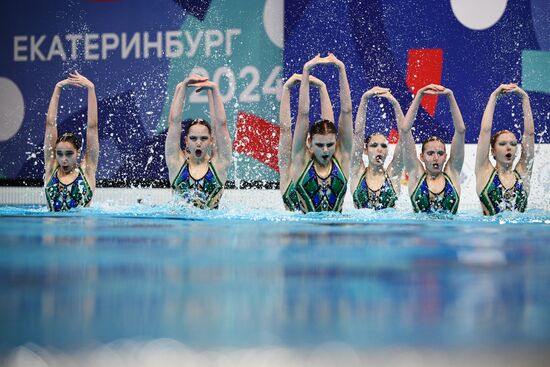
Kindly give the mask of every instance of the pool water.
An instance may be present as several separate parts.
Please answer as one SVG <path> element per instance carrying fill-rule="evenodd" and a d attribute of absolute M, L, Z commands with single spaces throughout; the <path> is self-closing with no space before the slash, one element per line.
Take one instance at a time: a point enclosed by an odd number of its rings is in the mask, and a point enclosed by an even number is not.
<path fill-rule="evenodd" d="M 312 348 L 333 343 L 359 351 L 375 351 L 381 348 L 411 348 L 445 350 L 525 348 L 542 352 L 550 343 L 550 212 L 533 210 L 487 218 L 468 213 L 449 218 L 397 212 L 351 211 L 345 214 L 328 213 L 305 215 L 266 210 L 202 211 L 168 206 L 138 206 L 89 208 L 65 214 L 48 213 L 44 207 L 0 207 L 0 325 L 0 352 L 8 366 L 17 347 L 33 345 L 44 350 L 72 353 L 125 340 L 143 344 L 165 338 L 195 350 L 269 348 Z"/>

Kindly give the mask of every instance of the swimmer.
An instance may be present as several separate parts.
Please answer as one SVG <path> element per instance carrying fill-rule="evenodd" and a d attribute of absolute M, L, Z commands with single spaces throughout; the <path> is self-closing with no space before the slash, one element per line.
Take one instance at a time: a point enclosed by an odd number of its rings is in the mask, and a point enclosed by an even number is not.
<path fill-rule="evenodd" d="M 225 112 L 218 85 L 199 75 L 191 75 L 177 85 L 169 113 L 169 124 L 165 146 L 165 157 L 169 172 L 169 178 L 172 190 L 178 198 L 199 208 L 218 208 L 219 203 L 227 177 L 228 170 L 232 161 L 232 149 Z M 204 119 L 194 119 L 188 123 L 185 141 L 185 151 L 180 148 L 183 110 L 187 91 L 190 87 L 196 88 L 195 92 L 207 90 L 212 126 Z"/>
<path fill-rule="evenodd" d="M 298 117 L 294 133 L 291 160 L 292 179 L 296 186 L 301 209 L 304 213 L 315 211 L 336 211 L 341 212 L 347 185 L 353 140 L 352 123 L 352 105 L 350 91 L 346 73 L 345 65 L 330 52 L 326 58 L 318 55 L 304 65 L 299 93 Z M 328 64 L 335 65 L 339 72 L 340 96 L 340 112 L 337 132 L 334 122 L 324 119 L 317 121 L 309 129 L 310 96 L 309 98 L 310 69 L 319 64 Z"/>
<path fill-rule="evenodd" d="M 68 78 L 57 83 L 55 87 L 50 101 L 46 119 L 46 123 L 44 143 L 44 156 L 45 168 L 44 183 L 46 200 L 50 211 L 66 211 L 78 207 L 86 207 L 90 205 L 96 185 L 96 173 L 99 155 L 98 120 L 97 98 L 94 84 L 76 71 L 70 74 Z M 86 88 L 88 96 L 87 107 L 86 150 L 84 157 L 79 164 L 81 141 L 73 132 L 66 132 L 58 138 L 57 125 L 57 113 L 59 100 L 62 89 L 66 86 L 72 86 Z"/>
<path fill-rule="evenodd" d="M 290 105 L 290 89 L 301 81 L 301 74 L 293 74 L 283 85 L 280 108 L 280 132 L 278 158 L 280 177 L 280 190 L 283 200 L 286 209 L 290 211 L 300 211 L 300 205 L 293 181 L 291 179 L 291 172 L 290 165 L 292 145 L 292 135 Z M 334 119 L 333 111 L 331 101 L 325 83 L 310 75 L 310 83 L 315 87 L 319 88 L 321 105 L 321 118 L 333 121 Z"/>
<path fill-rule="evenodd" d="M 465 127 L 459 107 L 451 90 L 439 85 L 431 84 L 419 89 L 403 121 L 403 126 L 399 129 L 405 164 L 409 177 L 408 187 L 412 205 L 415 212 L 439 212 L 456 214 L 459 205 L 461 188 L 459 178 L 462 169 L 464 158 Z M 418 158 L 413 137 L 411 131 L 421 100 L 426 95 L 443 95 L 448 98 L 454 127 L 454 133 L 451 145 L 451 150 L 447 161 L 446 144 L 438 137 L 434 136 L 426 139 L 422 144 L 420 159 Z"/>
<path fill-rule="evenodd" d="M 529 97 L 525 91 L 515 84 L 502 84 L 491 94 L 482 118 L 477 148 L 475 172 L 476 176 L 476 190 L 481 202 L 482 210 L 485 215 L 494 215 L 503 211 L 515 210 L 523 213 L 527 206 L 534 155 L 534 122 Z M 521 155 L 514 168 L 514 162 L 518 149 L 518 142 L 514 133 L 508 130 L 497 131 L 491 138 L 491 130 L 496 102 L 498 98 L 509 94 L 516 94 L 521 98 L 524 118 L 524 128 L 521 145 Z M 497 164 L 493 165 L 489 159 L 489 150 Z"/>
<path fill-rule="evenodd" d="M 379 132 L 371 134 L 364 140 L 367 104 L 369 99 L 374 96 L 387 99 L 392 104 L 398 125 L 401 125 L 404 118 L 402 110 L 398 102 L 388 89 L 375 86 L 363 94 L 356 118 L 352 159 L 351 166 L 351 186 L 355 208 L 369 208 L 377 210 L 394 207 L 400 192 L 400 181 L 404 166 L 401 145 L 397 143 L 392 160 L 384 170 L 384 165 L 388 152 L 388 142 L 386 136 Z M 362 158 L 363 154 L 368 155 L 368 165 L 366 168 Z"/>

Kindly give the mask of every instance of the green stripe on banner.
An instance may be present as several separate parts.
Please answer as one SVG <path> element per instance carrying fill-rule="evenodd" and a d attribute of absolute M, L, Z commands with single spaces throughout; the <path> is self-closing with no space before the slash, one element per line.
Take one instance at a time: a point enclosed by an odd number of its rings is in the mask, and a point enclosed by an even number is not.
<path fill-rule="evenodd" d="M 542 92 L 550 94 L 550 51 L 545 51 L 523 50 L 522 55 L 522 85 L 525 90 L 530 91 Z"/>

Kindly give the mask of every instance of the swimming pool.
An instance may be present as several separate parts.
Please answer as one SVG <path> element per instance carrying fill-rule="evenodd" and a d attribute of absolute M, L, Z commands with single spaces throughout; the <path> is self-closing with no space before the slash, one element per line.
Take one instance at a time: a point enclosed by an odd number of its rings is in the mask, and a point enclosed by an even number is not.
<path fill-rule="evenodd" d="M 263 210 L 204 211 L 163 206 L 135 206 L 90 208 L 63 214 L 48 213 L 43 206 L 0 206 L 0 285 L 1 363 L 9 366 L 50 364 L 69 365 L 66 355 L 83 359 L 82 350 L 87 350 L 88 365 L 117 364 L 121 356 L 105 355 L 105 346 L 137 356 L 145 350 L 164 357 L 168 350 L 180 350 L 178 355 L 189 363 L 190 351 L 230 350 L 234 351 L 259 350 L 309 350 L 322 365 L 325 348 L 359 352 L 356 362 L 383 350 L 441 350 L 453 353 L 468 350 L 529 350 L 529 354 L 547 363 L 546 347 L 550 344 L 550 213 L 537 210 L 486 218 L 470 212 L 450 219 L 410 213 L 357 211 L 305 215 Z M 198 365 L 226 365 L 223 359 L 203 357 Z M 316 363 L 295 356 L 295 365 Z M 383 362 L 397 355 L 389 352 L 380 357 Z M 64 353 L 64 358 L 51 360 L 56 353 Z M 101 363 L 89 356 L 100 354 Z M 248 361 L 237 365 L 259 365 Z"/>

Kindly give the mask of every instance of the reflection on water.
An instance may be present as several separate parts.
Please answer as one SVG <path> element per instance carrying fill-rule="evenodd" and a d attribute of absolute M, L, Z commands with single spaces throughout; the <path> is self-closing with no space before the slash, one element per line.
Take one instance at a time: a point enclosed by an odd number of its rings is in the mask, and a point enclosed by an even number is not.
<path fill-rule="evenodd" d="M 30 342 L 43 346 L 70 349 L 122 339 L 144 340 L 172 338 L 192 347 L 252 347 L 274 345 L 293 347 L 317 345 L 335 341 L 359 348 L 402 346 L 440 347 L 500 346 L 510 344 L 532 346 L 550 343 L 550 292 L 547 287 L 550 276 L 550 250 L 546 244 L 550 238 L 550 226 L 543 223 L 499 224 L 494 222 L 428 221 L 324 222 L 314 217 L 307 220 L 273 221 L 232 219 L 180 220 L 172 218 L 94 216 L 6 216 L 0 218 L 2 238 L 0 265 L 0 346 L 2 351 Z"/>

